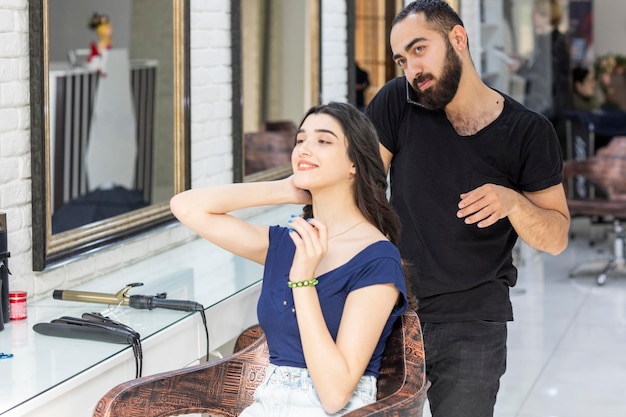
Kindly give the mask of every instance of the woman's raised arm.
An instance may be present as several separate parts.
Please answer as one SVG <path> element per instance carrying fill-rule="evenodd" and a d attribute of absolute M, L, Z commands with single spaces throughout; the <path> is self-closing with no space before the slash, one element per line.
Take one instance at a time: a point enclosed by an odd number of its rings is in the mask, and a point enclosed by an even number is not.
<path fill-rule="evenodd" d="M 285 204 L 310 204 L 310 195 L 305 191 L 296 188 L 290 178 L 276 181 L 220 185 L 188 190 L 174 196 L 170 201 L 170 207 L 173 213 L 182 223 L 202 237 L 228 251 L 260 264 L 264 264 L 269 242 L 267 226 L 254 225 L 228 213 L 241 209 L 258 206 Z"/>

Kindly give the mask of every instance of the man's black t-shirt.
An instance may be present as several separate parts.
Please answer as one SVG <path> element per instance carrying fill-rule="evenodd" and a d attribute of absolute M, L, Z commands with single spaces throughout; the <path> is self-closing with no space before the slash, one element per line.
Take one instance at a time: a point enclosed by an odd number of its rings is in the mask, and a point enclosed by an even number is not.
<path fill-rule="evenodd" d="M 428 111 L 406 101 L 406 77 L 400 77 L 388 82 L 377 94 L 368 107 L 367 114 L 377 128 L 381 144 L 393 154 L 390 171 L 391 179 L 391 202 L 402 219 L 403 227 L 400 247 L 402 256 L 410 265 L 412 288 L 419 301 L 419 316 L 423 322 L 446 322 L 476 320 L 513 320 L 508 288 L 516 284 L 517 271 L 512 262 L 512 251 L 518 236 L 508 219 L 502 219 L 490 227 L 479 229 L 476 224 L 468 225 L 456 215 L 461 194 L 487 183 L 505 186 L 520 192 L 534 192 L 562 183 L 562 159 L 559 142 L 552 126 L 546 118 L 529 110 L 506 95 L 503 112 L 496 120 L 472 136 L 459 136 L 447 118 L 444 111 Z"/>

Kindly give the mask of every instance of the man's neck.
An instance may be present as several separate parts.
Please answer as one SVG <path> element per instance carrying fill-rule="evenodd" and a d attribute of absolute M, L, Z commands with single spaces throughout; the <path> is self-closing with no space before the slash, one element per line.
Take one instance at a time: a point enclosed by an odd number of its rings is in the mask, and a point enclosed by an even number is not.
<path fill-rule="evenodd" d="M 446 106 L 445 111 L 448 119 L 460 136 L 472 136 L 492 122 L 499 116 L 503 109 L 504 103 L 504 98 L 501 94 L 484 84 L 475 71 L 465 75 L 466 78 L 461 80 L 460 84 L 454 99 Z"/>

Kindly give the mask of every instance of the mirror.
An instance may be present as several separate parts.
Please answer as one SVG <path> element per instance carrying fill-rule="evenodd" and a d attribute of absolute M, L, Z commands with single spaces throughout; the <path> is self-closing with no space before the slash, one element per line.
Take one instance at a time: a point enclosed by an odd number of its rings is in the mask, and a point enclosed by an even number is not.
<path fill-rule="evenodd" d="M 30 0 L 29 12 L 32 184 L 33 270 L 38 271 L 80 254 L 100 248 L 144 231 L 175 221 L 169 210 L 169 197 L 190 187 L 189 156 L 190 143 L 189 90 L 189 0 L 152 1 L 147 0 Z"/>
<path fill-rule="evenodd" d="M 235 182 L 269 180 L 291 175 L 290 159 L 297 127 L 302 117 L 310 107 L 320 102 L 320 0 L 232 0 L 231 7 L 233 82 L 233 131 L 234 178 Z"/>

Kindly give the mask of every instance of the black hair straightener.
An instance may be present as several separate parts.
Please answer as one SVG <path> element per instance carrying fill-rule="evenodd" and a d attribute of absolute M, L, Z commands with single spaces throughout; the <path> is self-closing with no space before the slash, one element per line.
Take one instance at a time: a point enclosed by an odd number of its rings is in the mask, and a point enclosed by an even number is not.
<path fill-rule="evenodd" d="M 130 327 L 124 324 L 111 319 L 99 313 L 84 313 L 81 318 L 63 316 L 48 323 L 38 323 L 33 326 L 34 331 L 44 335 L 77 339 L 82 339 L 105 342 L 120 344 L 128 344 L 132 346 L 135 358 L 136 370 L 136 377 L 140 377 L 142 372 L 142 361 L 143 357 L 140 338 L 140 334 Z"/>

